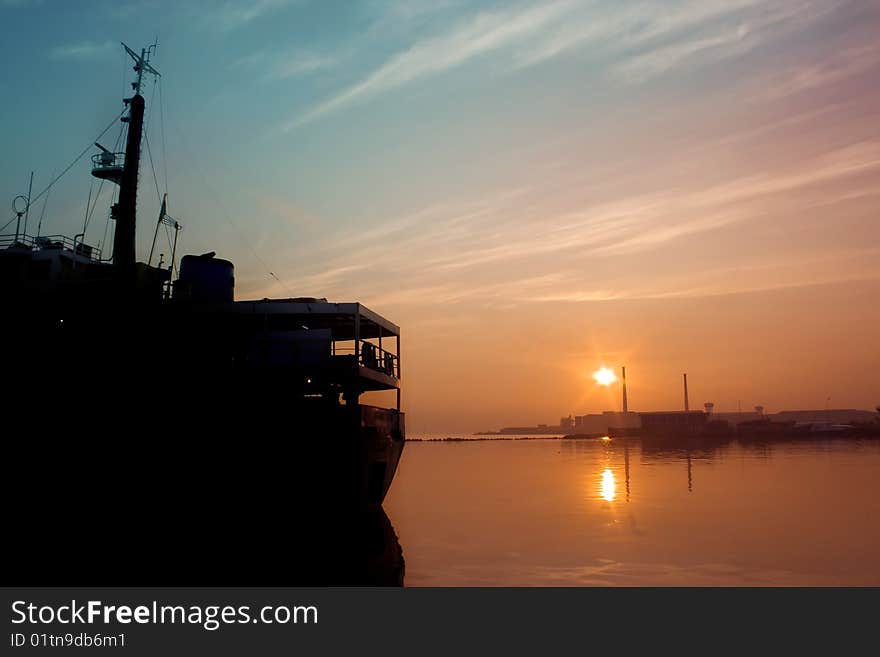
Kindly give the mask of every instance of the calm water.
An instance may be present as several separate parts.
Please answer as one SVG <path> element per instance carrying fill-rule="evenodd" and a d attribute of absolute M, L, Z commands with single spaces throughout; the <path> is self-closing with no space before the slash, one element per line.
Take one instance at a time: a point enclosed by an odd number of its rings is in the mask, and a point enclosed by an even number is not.
<path fill-rule="evenodd" d="M 880 441 L 832 441 L 824 443 L 782 443 L 759 448 L 734 445 L 712 451 L 657 451 L 600 440 L 524 440 L 469 442 L 408 442 L 385 507 L 400 539 L 406 563 L 406 585 L 880 585 Z"/>

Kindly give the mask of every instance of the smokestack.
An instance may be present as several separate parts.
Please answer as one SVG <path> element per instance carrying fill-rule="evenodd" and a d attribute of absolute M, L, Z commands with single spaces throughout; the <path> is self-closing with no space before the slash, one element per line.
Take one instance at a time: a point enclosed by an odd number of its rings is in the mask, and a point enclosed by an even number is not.
<path fill-rule="evenodd" d="M 624 414 L 628 413 L 628 405 L 626 384 L 626 380 L 625 365 L 622 369 L 622 408 Z"/>
<path fill-rule="evenodd" d="M 687 375 L 685 372 L 683 375 L 684 397 L 684 410 L 689 412 L 688 384 L 687 386 Z"/>

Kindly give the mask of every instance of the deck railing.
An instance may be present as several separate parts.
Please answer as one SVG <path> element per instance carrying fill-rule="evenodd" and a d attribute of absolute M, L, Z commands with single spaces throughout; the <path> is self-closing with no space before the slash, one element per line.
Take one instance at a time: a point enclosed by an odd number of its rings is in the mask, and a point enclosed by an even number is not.
<path fill-rule="evenodd" d="M 124 167 L 125 157 L 125 153 L 121 152 L 117 153 L 105 152 L 94 154 L 91 158 L 93 170 L 112 169 L 120 169 Z"/>
<path fill-rule="evenodd" d="M 62 235 L 32 236 L 21 233 L 17 235 L 13 234 L 0 235 L 0 249 L 16 247 L 33 250 L 64 250 L 71 251 L 83 257 L 97 261 L 101 260 L 101 249 L 89 245 L 75 239 Z"/>
<path fill-rule="evenodd" d="M 388 375 L 399 379 L 399 360 L 397 355 L 387 350 L 378 347 L 370 342 L 365 341 L 361 341 L 360 346 L 356 353 L 356 347 L 341 347 L 334 344 L 332 355 L 356 355 L 358 364 L 368 368 Z"/>

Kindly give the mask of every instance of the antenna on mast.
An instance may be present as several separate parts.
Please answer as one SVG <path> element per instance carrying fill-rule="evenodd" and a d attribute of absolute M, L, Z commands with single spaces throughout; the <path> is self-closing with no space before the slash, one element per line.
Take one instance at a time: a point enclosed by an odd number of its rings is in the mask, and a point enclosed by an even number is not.
<path fill-rule="evenodd" d="M 129 106 L 128 116 L 122 117 L 121 121 L 129 124 L 126 140 L 126 147 L 123 167 L 119 177 L 119 200 L 116 205 L 116 229 L 114 234 L 113 261 L 123 277 L 133 274 L 136 257 L 135 249 L 138 177 L 145 102 L 141 92 L 141 88 L 144 70 L 160 78 L 159 72 L 149 64 L 149 59 L 158 46 L 154 44 L 142 49 L 140 56 L 122 42 L 123 47 L 135 63 L 134 70 L 137 74 L 137 80 L 131 84 L 135 94 L 130 98 L 123 99 L 124 103 Z"/>
<path fill-rule="evenodd" d="M 146 71 L 160 78 L 161 74 L 153 67 L 149 63 L 149 59 L 151 55 L 157 48 L 157 42 L 147 48 L 142 49 L 140 56 L 136 53 L 123 42 L 121 42 L 126 51 L 135 63 L 134 70 L 137 74 L 137 78 L 136 82 L 131 83 L 135 94 L 140 94 L 143 72 Z"/>

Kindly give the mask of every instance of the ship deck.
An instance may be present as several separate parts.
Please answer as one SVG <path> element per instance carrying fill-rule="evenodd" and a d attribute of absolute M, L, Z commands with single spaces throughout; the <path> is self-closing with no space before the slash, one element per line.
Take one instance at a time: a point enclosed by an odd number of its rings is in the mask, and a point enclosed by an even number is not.
<path fill-rule="evenodd" d="M 300 298 L 296 299 L 270 299 L 237 301 L 230 303 L 200 304 L 190 307 L 193 313 L 207 318 L 219 316 L 234 320 L 234 324 L 252 327 L 258 325 L 261 330 L 274 332 L 325 331 L 330 335 L 331 367 L 338 372 L 352 372 L 361 382 L 361 389 L 374 391 L 400 388 L 401 367 L 400 354 L 400 327 L 358 302 L 339 303 Z"/>

